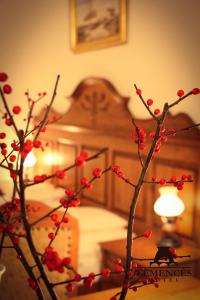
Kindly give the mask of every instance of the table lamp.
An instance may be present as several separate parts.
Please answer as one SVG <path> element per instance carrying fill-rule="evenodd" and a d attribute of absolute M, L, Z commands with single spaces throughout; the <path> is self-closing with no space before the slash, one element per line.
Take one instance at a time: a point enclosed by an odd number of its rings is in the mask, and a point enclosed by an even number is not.
<path fill-rule="evenodd" d="M 154 211 L 160 216 L 163 223 L 162 230 L 162 238 L 157 244 L 158 246 L 175 247 L 179 247 L 181 244 L 180 240 L 177 235 L 176 232 L 176 222 L 177 218 L 184 210 L 184 204 L 178 195 L 178 191 L 176 187 L 172 187 L 166 186 L 167 187 L 163 187 L 159 188 L 160 197 L 155 201 L 154 207 Z"/>

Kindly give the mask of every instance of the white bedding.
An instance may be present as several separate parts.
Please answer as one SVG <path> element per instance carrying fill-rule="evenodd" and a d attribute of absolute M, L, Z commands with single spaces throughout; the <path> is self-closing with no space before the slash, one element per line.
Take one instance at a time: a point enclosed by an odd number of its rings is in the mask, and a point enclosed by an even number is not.
<path fill-rule="evenodd" d="M 78 273 L 84 276 L 91 272 L 99 273 L 101 268 L 101 259 L 102 261 L 101 251 L 99 243 L 105 241 L 115 240 L 119 239 L 126 238 L 126 229 L 127 221 L 119 216 L 109 211 L 102 208 L 92 207 L 87 207 L 73 207 L 69 209 L 69 213 L 79 221 L 80 239 L 79 244 L 78 267 Z M 41 201 L 51 207 L 55 207 L 59 203 L 59 199 L 64 195 L 64 189 L 60 188 L 56 188 L 51 184 L 46 182 L 44 183 L 33 186 L 27 189 L 26 194 L 26 199 Z M 6 198 L 8 199 L 12 196 L 11 183 L 1 180 L 0 186 L 6 194 Z M 4 203 L 0 198 L 0 205 Z"/>

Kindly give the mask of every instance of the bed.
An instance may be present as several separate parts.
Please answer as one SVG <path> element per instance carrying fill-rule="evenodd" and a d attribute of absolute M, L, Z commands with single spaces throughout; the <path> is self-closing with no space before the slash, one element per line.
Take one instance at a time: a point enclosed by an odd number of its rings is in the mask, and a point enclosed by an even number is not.
<path fill-rule="evenodd" d="M 56 123 L 49 126 L 43 137 L 43 143 L 49 143 L 44 154 L 37 154 L 38 162 L 35 170 L 40 173 L 45 169 L 49 173 L 74 163 L 76 157 L 83 149 L 91 155 L 108 146 L 109 151 L 101 155 L 99 159 L 89 162 L 86 168 L 77 168 L 68 172 L 65 180 L 53 179 L 52 184 L 56 186 L 70 186 L 76 189 L 80 187 L 80 178 L 85 177 L 90 178 L 93 167 L 104 169 L 108 166 L 119 165 L 127 178 L 136 182 L 139 175 L 140 167 L 136 146 L 131 138 L 131 133 L 133 132 L 132 117 L 128 107 L 130 98 L 120 95 L 112 83 L 103 78 L 90 77 L 83 80 L 76 87 L 71 96 L 67 97 L 71 104 L 70 109 L 63 115 L 57 115 L 62 118 Z M 200 222 L 199 214 L 200 180 L 199 172 L 200 160 L 199 152 L 200 142 L 200 132 L 197 127 L 191 130 L 182 132 L 174 137 L 169 137 L 167 142 L 162 148 L 157 158 L 151 162 L 146 179 L 151 179 L 152 175 L 169 178 L 173 175 L 191 174 L 196 179 L 192 183 L 185 185 L 185 189 L 179 193 L 186 207 L 182 217 L 178 222 L 178 235 L 199 244 L 200 240 L 199 228 Z M 121 216 L 127 218 L 129 210 L 129 205 L 132 198 L 133 191 L 132 187 L 126 184 L 110 171 L 97 182 L 95 182 L 94 189 L 84 191 L 81 196 L 81 205 L 87 205 L 104 208 Z M 158 190 L 159 186 L 151 185 L 145 185 L 140 194 L 140 198 L 136 210 L 135 232 L 140 232 L 148 228 L 160 227 L 160 219 L 153 211 L 153 204 L 159 195 Z M 192 119 L 186 114 L 180 113 L 176 115 L 168 114 L 165 124 L 166 128 L 178 129 L 194 125 Z M 148 135 L 154 128 L 154 122 L 150 119 L 135 119 L 136 123 L 141 126 Z M 43 110 L 36 119 L 40 120 L 44 112 Z M 57 112 L 53 111 L 50 120 Z M 53 159 L 45 160 L 45 156 Z M 134 101 L 139 101 L 135 95 Z"/>
<path fill-rule="evenodd" d="M 128 108 L 129 98 L 120 95 L 112 83 L 105 79 L 92 77 L 82 80 L 68 99 L 71 104 L 70 109 L 62 116 L 51 110 L 50 119 L 54 119 L 55 113 L 59 118 L 58 122 L 47 126 L 47 130 L 42 136 L 44 151 L 35 151 L 37 162 L 33 171 L 38 174 L 50 174 L 74 163 L 75 159 L 81 151 L 87 151 L 91 156 L 103 148 L 108 147 L 109 151 L 103 153 L 98 159 L 88 162 L 86 168 L 76 168 L 68 171 L 64 180 L 56 178 L 30 188 L 27 195 L 27 199 L 41 202 L 47 210 L 54 206 L 62 196 L 66 187 L 80 188 L 80 181 L 82 177 L 90 178 L 94 167 L 104 169 L 109 166 L 119 165 L 126 176 L 134 182 L 138 177 L 140 169 L 137 152 L 137 148 L 131 138 L 132 128 L 131 114 Z M 77 247 L 75 264 L 77 271 L 84 275 L 90 272 L 99 272 L 101 268 L 101 255 L 99 243 L 105 241 L 125 238 L 129 206 L 133 192 L 132 188 L 110 171 L 94 183 L 94 188 L 90 190 L 84 190 L 81 195 L 81 207 L 70 208 L 69 213 L 77 223 L 73 223 L 78 239 L 74 240 Z M 200 244 L 200 236 L 199 232 L 200 220 L 199 206 L 200 188 L 199 166 L 200 162 L 199 152 L 200 140 L 200 131 L 195 127 L 191 132 L 184 132 L 174 138 L 169 138 L 168 142 L 163 147 L 158 159 L 152 161 L 147 175 L 147 179 L 155 175 L 160 179 L 164 174 L 168 178 L 172 175 L 190 174 L 196 179 L 181 192 L 181 197 L 185 205 L 185 210 L 182 216 L 182 220 L 178 220 L 178 234 L 183 238 L 195 244 Z M 134 231 L 140 233 L 149 228 L 160 228 L 160 219 L 153 212 L 153 205 L 158 196 L 158 186 L 147 185 L 141 190 L 140 199 L 136 211 L 136 219 Z M 178 129 L 184 127 L 191 126 L 195 123 L 186 114 L 168 115 L 165 127 Z M 153 120 L 139 120 L 134 120 L 149 134 L 153 127 Z M 41 120 L 44 110 L 36 117 L 37 121 Z M 68 239 L 67 243 L 71 244 L 72 240 Z"/>

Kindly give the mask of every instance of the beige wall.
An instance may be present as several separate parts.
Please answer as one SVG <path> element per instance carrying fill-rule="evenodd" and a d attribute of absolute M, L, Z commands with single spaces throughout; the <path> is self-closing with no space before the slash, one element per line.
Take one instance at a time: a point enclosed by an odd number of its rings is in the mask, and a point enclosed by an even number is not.
<path fill-rule="evenodd" d="M 51 92 L 57 74 L 62 74 L 55 108 L 63 112 L 68 106 L 64 96 L 70 95 L 78 82 L 85 77 L 94 75 L 104 77 L 112 81 L 122 95 L 131 95 L 130 109 L 136 117 L 144 118 L 148 116 L 135 96 L 133 83 L 137 83 L 144 91 L 145 96 L 154 98 L 160 108 L 164 101 L 176 98 L 176 91 L 180 88 L 188 90 L 199 85 L 200 73 L 200 20 L 199 16 L 200 8 L 200 0 L 129 0 L 128 21 L 128 42 L 122 45 L 84 53 L 76 54 L 70 49 L 69 26 L 69 12 L 67 0 L 0 0 L 0 37 L 1 41 L 0 52 L 0 70 L 5 71 L 10 75 L 10 82 L 14 88 L 14 94 L 8 98 L 10 103 L 20 103 L 25 105 L 24 91 L 29 88 L 33 96 L 39 91 Z M 200 96 L 186 101 L 174 109 L 174 113 L 179 111 L 188 112 L 195 121 L 199 121 Z"/>

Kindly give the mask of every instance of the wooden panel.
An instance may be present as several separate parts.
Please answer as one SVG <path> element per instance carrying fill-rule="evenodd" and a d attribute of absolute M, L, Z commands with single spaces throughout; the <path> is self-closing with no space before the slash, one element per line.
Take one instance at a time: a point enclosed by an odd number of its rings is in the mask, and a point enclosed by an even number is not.
<path fill-rule="evenodd" d="M 185 209 L 180 218 L 178 218 L 177 225 L 177 232 L 187 237 L 194 238 L 194 232 L 195 234 L 194 226 L 195 206 L 196 198 L 195 200 L 196 190 L 196 186 L 195 182 L 190 183 L 184 183 L 184 189 L 178 193 L 179 197 L 181 198 L 185 205 Z M 165 179 L 169 179 L 173 176 L 177 176 L 178 179 L 184 174 L 191 174 L 195 179 L 196 175 L 196 170 L 191 167 L 177 165 L 177 163 L 172 161 L 167 162 L 160 159 L 156 166 L 156 174 L 158 178 L 164 177 Z M 158 190 L 160 186 L 155 186 L 155 200 L 160 196 Z M 154 220 L 157 225 L 161 223 L 159 218 L 154 212 Z"/>
<path fill-rule="evenodd" d="M 59 139 L 57 144 L 58 158 L 56 167 L 61 170 L 69 166 L 73 165 L 78 154 L 78 146 L 75 144 L 65 139 Z M 71 169 L 64 174 L 66 174 L 64 179 L 60 180 L 61 179 L 56 179 L 56 185 L 66 188 L 69 187 L 73 187 L 71 188 L 76 189 L 78 184 L 78 172 L 77 168 L 73 168 Z"/>
<path fill-rule="evenodd" d="M 108 173 L 104 174 L 100 179 L 96 179 L 92 184 L 93 184 L 93 189 L 85 189 L 82 194 L 83 198 L 87 199 L 87 200 L 91 201 L 91 204 L 98 204 L 102 205 L 107 206 L 108 196 L 108 187 L 106 183 L 107 183 L 108 179 Z M 87 166 L 81 169 L 81 177 L 87 177 L 85 178 L 90 179 L 93 177 L 92 173 L 93 169 L 97 167 L 103 170 L 108 167 L 108 162 L 107 153 L 104 153 L 97 159 L 92 160 L 87 163 Z M 100 151 L 102 149 L 100 148 L 95 148 L 85 145 L 83 145 L 82 150 L 88 152 L 89 156 L 93 155 Z"/>

